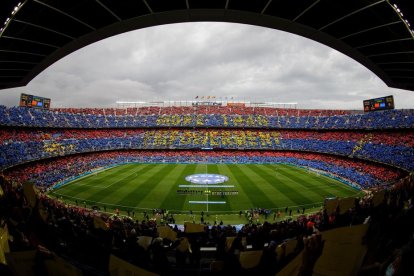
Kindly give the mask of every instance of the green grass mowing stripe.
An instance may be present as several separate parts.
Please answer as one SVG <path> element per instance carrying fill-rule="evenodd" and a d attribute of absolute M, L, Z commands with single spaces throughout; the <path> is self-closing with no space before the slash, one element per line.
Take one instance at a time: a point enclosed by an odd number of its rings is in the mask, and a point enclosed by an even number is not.
<path fill-rule="evenodd" d="M 309 171 L 308 176 L 313 180 L 315 184 L 312 184 L 312 182 L 309 182 L 310 186 L 311 184 L 315 190 L 321 189 L 326 191 L 326 196 L 333 196 L 331 195 L 340 196 L 348 196 L 355 195 L 359 194 L 359 191 L 341 182 L 327 176 L 316 174 L 315 172 Z M 291 165 L 292 171 L 296 171 L 300 172 L 302 169 Z M 298 173 L 299 177 L 304 174 L 299 174 Z M 289 171 L 286 172 L 289 173 Z"/>
<path fill-rule="evenodd" d="M 296 184 L 292 181 L 286 181 L 282 183 L 278 183 L 277 181 L 272 182 L 274 183 L 270 183 L 281 193 L 282 193 L 286 196 L 297 205 L 311 204 L 315 201 L 306 196 L 302 193 L 292 187 Z M 274 179 L 274 176 L 264 169 L 263 169 L 261 165 L 253 165 L 252 168 L 256 173 L 265 177 L 269 179 Z"/>
<path fill-rule="evenodd" d="M 290 201 L 285 206 L 290 206 L 299 205 L 280 193 L 277 189 L 272 187 L 277 179 L 271 164 L 267 167 L 263 165 L 233 165 L 218 164 L 209 165 L 203 164 L 193 165 L 157 165 L 153 164 L 139 165 L 134 164 L 116 167 L 122 173 L 115 173 L 115 178 L 108 182 L 104 177 L 100 178 L 101 174 L 109 173 L 112 179 L 113 172 L 101 172 L 99 176 L 91 177 L 87 181 L 91 186 L 104 187 L 109 187 L 105 189 L 87 187 L 83 187 L 82 191 L 67 196 L 73 196 L 88 199 L 84 201 L 94 204 L 98 201 L 100 206 L 107 204 L 107 208 L 113 205 L 121 205 L 125 208 L 137 206 L 144 208 L 159 208 L 183 210 L 206 211 L 206 204 L 188 204 L 188 200 L 206 200 L 206 195 L 192 196 L 183 196 L 175 197 L 178 186 L 186 175 L 196 171 L 198 173 L 219 173 L 229 176 L 230 180 L 225 184 L 232 184 L 236 186 L 225 190 L 237 189 L 240 193 L 236 196 L 209 196 L 209 200 L 225 201 L 228 203 L 221 205 L 209 205 L 209 212 L 231 211 L 235 211 L 247 209 L 254 207 L 272 208 L 284 205 L 282 198 Z M 162 168 L 168 166 L 173 168 L 171 172 L 166 174 L 159 183 L 153 183 L 154 189 L 149 190 L 142 200 L 137 204 L 137 196 L 133 196 L 133 202 L 126 202 L 122 199 L 131 194 L 132 190 L 147 181 L 154 178 L 154 174 L 159 175 Z M 309 177 L 309 186 L 314 185 L 318 188 L 321 187 L 330 189 L 339 187 L 349 188 L 341 184 L 329 184 L 329 178 L 318 176 L 312 173 L 304 175 L 303 170 L 295 167 L 288 166 L 282 167 L 281 171 L 291 171 L 297 177 L 304 176 Z M 260 196 L 255 203 L 251 201 L 251 194 L 257 193 L 258 189 L 269 198 Z M 255 166 L 259 166 L 271 176 L 267 177 L 262 173 L 258 174 L 252 170 Z M 175 198 L 181 203 L 181 207 L 177 207 L 170 208 L 163 205 L 172 202 L 176 202 Z M 234 172 L 234 168 L 239 168 L 244 174 L 248 175 L 249 179 L 239 174 Z M 192 172 L 184 173 L 185 169 L 181 169 L 188 166 L 194 166 Z M 95 196 L 105 190 L 105 196 L 98 198 Z M 278 180 L 289 182 L 289 178 L 283 176 Z M 137 167 L 140 172 L 138 178 L 133 172 Z M 113 184 L 114 180 L 118 180 L 124 176 L 126 177 L 119 183 Z M 82 181 L 80 180 L 73 185 L 76 186 L 82 186 Z M 300 185 L 294 184 L 293 188 L 304 189 Z M 275 198 L 270 190 L 270 186 L 275 192 Z M 244 187 L 253 188 L 254 192 Z M 356 194 L 351 189 L 352 195 Z M 254 188 L 254 184 L 259 187 Z"/>
<path fill-rule="evenodd" d="M 177 164 L 171 165 L 156 165 L 157 167 L 150 173 L 152 174 L 149 178 L 142 182 L 138 182 L 132 186 L 130 192 L 124 197 L 118 200 L 118 204 L 126 205 L 130 205 L 140 207 L 147 207 L 145 206 L 140 206 L 141 201 L 145 198 L 148 193 L 152 191 L 165 176 L 172 171 L 173 171 Z M 155 206 L 149 208 L 159 208 L 159 205 L 152 205 Z M 160 204 L 157 201 L 152 204 Z"/>
<path fill-rule="evenodd" d="M 124 166 L 135 165 L 130 163 L 131 164 L 127 164 L 117 165 L 113 167 L 108 168 L 97 172 L 94 178 L 98 180 L 102 180 L 106 178 L 108 174 L 111 175 L 123 170 Z"/>
<path fill-rule="evenodd" d="M 234 196 L 229 196 L 228 199 L 229 209 L 235 211 L 250 209 L 256 207 L 262 207 L 254 204 L 261 204 L 257 202 L 253 203 L 249 195 L 250 189 L 243 189 L 244 185 L 249 185 L 249 183 L 244 183 L 244 181 L 233 173 L 233 169 L 238 165 L 232 164 L 227 165 L 223 165 L 219 168 L 222 173 L 228 171 L 230 180 L 227 184 L 236 186 L 233 188 L 229 188 L 229 189 L 238 191 L 238 194 Z"/>
<path fill-rule="evenodd" d="M 330 186 L 321 185 L 317 185 L 321 182 L 326 180 L 319 178 L 313 178 L 313 175 L 306 173 L 305 169 L 298 169 L 294 167 L 291 167 L 291 170 L 278 170 L 277 173 L 286 177 L 290 179 L 296 183 L 296 187 L 298 191 L 302 193 L 306 192 L 307 195 L 312 196 L 318 201 L 323 201 L 323 199 L 333 194 L 326 190 Z"/>
<path fill-rule="evenodd" d="M 280 191 L 280 187 L 276 186 L 275 183 L 283 182 L 274 175 L 275 174 L 270 173 L 268 174 L 264 174 L 256 168 L 256 166 L 263 168 L 264 165 L 257 165 L 251 164 L 253 165 L 249 165 L 249 169 L 245 169 L 251 171 L 251 173 L 255 175 L 255 180 L 256 184 L 259 188 L 263 190 L 263 192 L 269 196 L 273 203 L 272 209 L 275 208 L 279 208 L 285 206 L 289 206 L 296 205 L 299 203 L 296 201 L 294 201 L 295 198 L 290 197 Z M 285 179 L 282 181 L 290 181 L 289 179 Z"/>
<path fill-rule="evenodd" d="M 181 164 L 177 164 L 175 168 L 165 174 L 163 178 L 157 183 L 153 190 L 149 191 L 146 195 L 141 201 L 140 206 L 146 207 L 146 205 L 153 206 L 157 208 L 162 208 L 169 209 L 180 210 L 183 204 L 184 199 L 178 196 L 176 190 L 178 189 L 178 185 L 185 183 L 184 177 L 190 172 L 191 174 L 191 168 L 189 168 L 189 165 Z M 194 170 L 195 165 L 191 165 Z M 153 205 L 156 201 L 157 205 Z M 166 200 L 167 197 L 170 200 Z M 166 204 L 163 206 L 161 205 Z"/>
<path fill-rule="evenodd" d="M 228 206 L 222 205 L 218 205 L 208 204 L 192 204 L 188 201 L 207 201 L 207 197 L 209 201 L 224 201 L 224 199 L 218 196 L 207 195 L 203 193 L 204 194 L 194 194 L 185 196 L 185 201 L 182 207 L 183 210 L 191 210 L 196 212 L 200 212 L 202 211 L 206 212 L 208 207 L 209 212 L 216 211 L 227 211 L 229 210 Z M 203 174 L 206 173 L 218 173 L 217 165 L 213 164 L 198 164 L 195 173 Z M 206 185 L 200 185 L 200 188 L 190 188 L 192 189 L 204 191 L 208 189 Z"/>
<path fill-rule="evenodd" d="M 324 186 L 325 183 L 325 189 L 330 188 L 334 190 L 339 192 L 343 190 L 344 187 L 348 188 L 350 187 L 332 178 L 315 172 L 309 169 L 304 169 L 308 171 L 307 172 L 306 176 L 311 179 L 314 180 L 315 185 L 313 186 Z M 298 168 L 294 166 L 290 166 L 293 168 L 287 173 L 296 172 L 298 172 L 302 170 L 301 168 Z M 303 174 L 299 174 L 299 178 L 301 175 L 305 175 Z"/>
<path fill-rule="evenodd" d="M 166 190 L 167 194 L 167 195 L 161 203 L 160 208 L 164 209 L 179 210 L 183 210 L 184 205 L 186 201 L 187 197 L 183 195 L 177 195 L 177 189 L 184 189 L 177 186 L 180 184 L 185 183 L 185 177 L 194 173 L 196 169 L 196 165 L 190 164 L 188 165 L 181 165 L 183 166 L 183 170 L 181 172 L 178 176 L 175 182 L 173 182 L 170 188 L 171 189 Z"/>
<path fill-rule="evenodd" d="M 219 204 L 215 205 L 209 204 L 209 211 L 229 211 L 233 210 L 231 203 L 233 202 L 234 198 L 234 196 L 230 196 L 224 195 L 223 196 L 219 195 L 210 195 L 209 197 L 209 201 L 224 201 L 227 203 L 225 204 Z M 211 164 L 208 168 L 208 172 L 214 174 L 222 174 L 219 167 L 226 166 L 228 165 L 223 165 Z M 229 189 L 223 188 L 219 188 L 221 189 L 209 189 L 212 191 L 226 190 L 231 189 L 229 190 L 234 190 L 234 188 L 227 188 Z M 227 184 L 229 183 L 225 183 L 223 184 Z"/>
<path fill-rule="evenodd" d="M 182 171 L 187 165 L 178 164 L 163 176 L 164 177 L 158 182 L 154 184 L 154 188 L 147 193 L 144 198 L 140 202 L 138 207 L 146 207 L 148 206 L 152 208 L 160 208 L 161 203 L 162 203 L 167 195 L 167 192 L 179 178 Z M 184 179 L 180 180 L 183 181 Z"/>
<path fill-rule="evenodd" d="M 99 186 L 99 182 L 101 182 L 100 186 L 101 185 L 103 189 L 109 188 L 111 186 L 120 183 L 124 179 L 134 173 L 137 175 L 138 173 L 142 168 L 140 165 L 134 164 L 129 164 L 127 165 L 127 169 L 126 171 L 122 171 L 122 173 L 118 172 L 114 174 L 109 175 L 103 179 L 103 182 L 101 179 L 97 179 L 95 185 L 95 186 Z"/>
<path fill-rule="evenodd" d="M 280 179 L 269 170 L 269 174 L 263 174 L 262 171 L 259 171 L 258 168 L 265 168 L 264 165 L 255 164 L 251 164 L 245 169 L 251 171 L 251 173 L 255 175 L 255 181 L 257 186 L 262 189 L 265 194 L 270 195 L 273 202 L 276 207 L 297 204 L 290 198 L 281 192 L 275 187 L 275 183 L 280 182 Z M 284 179 L 284 181 L 290 181 L 290 179 Z"/>
<path fill-rule="evenodd" d="M 197 174 L 201 174 L 208 173 L 208 164 L 197 164 L 195 173 Z"/>
<path fill-rule="evenodd" d="M 163 165 L 155 164 L 135 164 L 135 168 L 131 168 L 131 171 L 137 171 L 131 175 L 134 176 L 124 180 L 121 186 L 120 184 L 116 190 L 112 189 L 107 195 L 100 199 L 100 201 L 107 202 L 113 204 L 124 205 L 135 206 L 136 202 L 122 202 L 122 199 L 131 193 L 131 191 L 142 183 L 152 178 L 154 174 L 155 174 L 160 170 Z"/>
<path fill-rule="evenodd" d="M 234 165 L 236 166 L 232 166 L 232 170 L 233 174 L 236 178 L 240 188 L 245 192 L 249 199 L 252 203 L 253 207 L 267 208 L 269 206 L 263 206 L 264 203 L 271 201 L 266 194 L 261 191 L 256 185 L 254 180 L 249 177 L 251 176 L 247 174 L 242 170 L 243 166 L 241 165 Z"/>
<path fill-rule="evenodd" d="M 109 194 L 108 189 L 115 185 L 118 189 L 114 190 L 117 192 L 123 185 L 129 179 L 135 174 L 136 175 L 146 168 L 148 165 L 126 164 L 124 170 L 108 174 L 105 178 L 101 179 L 96 179 L 92 182 L 90 186 L 96 187 L 95 190 L 90 190 L 88 194 L 78 194 L 78 196 L 88 196 L 97 195 L 96 197 L 98 200 L 99 194 L 104 195 L 104 192 L 99 192 L 105 190 L 106 190 L 105 194 Z"/>
<path fill-rule="evenodd" d="M 86 186 L 90 185 L 98 188 L 103 186 L 100 182 L 106 179 L 107 179 L 113 175 L 116 175 L 123 171 L 126 171 L 127 167 L 133 164 L 128 164 L 130 165 L 119 165 L 99 172 L 93 173 L 72 182 L 73 183 L 80 181 L 82 182 L 81 185 Z"/>
<path fill-rule="evenodd" d="M 349 186 L 334 179 L 330 179 L 329 177 L 323 176 L 317 177 L 319 176 L 315 176 L 312 178 L 316 179 L 320 179 L 318 185 L 315 185 L 316 187 L 320 187 L 326 190 L 328 193 L 339 196 L 346 196 L 355 195 L 359 193 L 359 191 L 350 187 Z"/>
<path fill-rule="evenodd" d="M 95 175 L 91 174 L 87 175 L 89 176 L 82 177 L 73 181 L 70 182 L 62 186 L 57 189 L 54 189 L 53 192 L 57 192 L 61 194 L 70 194 L 71 191 L 76 191 L 77 189 L 81 189 L 80 186 L 85 186 L 85 187 L 89 186 L 84 184 L 90 184 L 90 183 L 95 181 Z M 123 166 L 119 166 L 115 168 L 119 171 L 122 167 Z M 102 173 L 106 175 L 106 171 Z"/>
<path fill-rule="evenodd" d="M 199 195 L 182 195 L 184 199 L 183 205 L 182 206 L 182 210 L 186 210 L 199 211 L 206 210 L 205 205 L 201 204 L 190 204 L 189 201 L 192 200 L 204 200 L 207 198 L 203 195 L 201 194 Z M 208 164 L 197 164 L 194 173 L 197 174 L 201 174 L 208 173 Z"/>
<path fill-rule="evenodd" d="M 64 186 L 59 192 L 61 194 L 73 196 L 77 197 L 76 196 L 83 192 L 92 191 L 96 192 L 97 189 L 102 189 L 98 186 L 104 181 L 98 181 L 94 175 L 90 175 L 90 176 L 84 179 L 80 179 L 77 181 Z M 112 170 L 108 172 L 102 172 L 105 178 L 104 182 L 105 181 L 109 181 L 116 178 L 121 174 L 125 172 L 128 172 L 132 164 L 121 166 L 116 170 Z M 84 184 L 91 184 L 86 187 Z M 107 185 L 103 185 L 104 188 Z"/>
<path fill-rule="evenodd" d="M 322 179 L 327 181 L 326 184 L 329 188 L 327 189 L 332 189 L 337 191 L 344 195 L 345 196 L 352 196 L 361 194 L 361 191 L 357 190 L 358 189 L 353 188 L 346 184 L 331 178 L 327 176 L 323 176 Z M 314 176 L 317 177 L 319 176 Z M 328 181 L 331 180 L 330 182 Z"/>
<path fill-rule="evenodd" d="M 121 166 L 117 165 L 117 166 L 112 167 L 99 172 L 97 175 L 93 174 L 90 174 L 86 176 L 77 179 L 57 188 L 52 191 L 58 191 L 63 190 L 68 191 L 78 186 L 79 185 L 74 185 L 72 184 L 82 183 L 83 186 L 85 182 L 87 184 L 90 182 L 94 182 L 97 178 L 101 179 L 106 178 L 108 173 L 114 173 L 118 171 L 123 169 L 123 168 L 122 164 Z"/>
<path fill-rule="evenodd" d="M 314 179 L 315 179 L 315 183 L 319 184 L 315 184 L 316 188 L 320 188 L 325 189 L 327 193 L 326 197 L 336 196 L 340 197 L 359 196 L 363 193 L 362 192 L 351 187 L 339 181 L 324 175 L 320 175 L 314 172 L 310 171 L 309 175 Z M 295 168 L 299 170 L 301 169 L 299 168 Z"/>
<path fill-rule="evenodd" d="M 241 183 L 238 182 L 239 179 L 234 175 L 233 167 L 237 165 L 227 164 L 222 164 L 224 165 L 220 165 L 219 170 L 220 173 L 229 177 L 229 181 L 225 183 L 227 184 L 236 186 L 233 188 L 239 191 L 238 195 L 233 198 L 229 198 L 227 202 L 225 207 L 229 210 L 240 210 L 249 209 L 253 207 L 255 207 L 247 194 L 241 187 Z"/>
<path fill-rule="evenodd" d="M 258 165 L 252 165 L 252 169 L 255 173 L 257 175 L 262 178 L 266 181 L 275 189 L 275 193 L 271 195 L 273 195 L 278 203 L 277 207 L 296 206 L 306 204 L 306 202 L 313 202 L 316 200 L 306 197 L 304 199 L 303 195 L 297 193 L 293 187 L 295 184 L 290 178 L 282 177 L 275 174 L 274 170 L 270 170 L 264 165 Z"/>
<path fill-rule="evenodd" d="M 132 187 L 136 187 L 138 181 L 144 181 L 144 179 L 148 179 L 152 175 L 152 171 L 157 168 L 157 165 L 151 164 L 134 164 L 134 166 L 130 169 L 131 177 L 126 178 L 121 181 L 121 183 L 117 184 L 115 190 L 113 189 L 104 196 L 99 201 L 105 202 L 113 204 L 118 204 L 119 200 L 129 194 Z M 131 205 L 127 204 L 119 203 L 119 205 Z M 105 190 L 110 190 L 112 186 L 107 189 Z"/>
<path fill-rule="evenodd" d="M 219 172 L 218 165 L 216 164 L 209 164 L 208 167 L 208 173 L 213 174 L 219 174 Z"/>
<path fill-rule="evenodd" d="M 126 189 L 128 187 L 127 183 L 135 179 L 139 178 L 139 176 L 151 170 L 155 165 L 150 164 L 145 166 L 140 165 L 132 164 L 132 166 L 128 166 L 128 171 L 122 174 L 123 175 L 118 175 L 118 179 L 114 183 L 112 177 L 108 185 L 106 185 L 106 188 L 98 191 L 93 191 L 87 195 L 83 195 L 87 198 L 86 199 L 94 201 L 102 202 L 115 203 L 117 197 L 116 193 L 125 185 Z M 123 205 L 129 205 L 127 204 L 120 204 Z"/>
<path fill-rule="evenodd" d="M 253 205 L 246 193 L 240 188 L 240 184 L 241 185 L 236 177 L 233 173 L 232 167 L 236 165 L 226 164 L 222 164 L 217 167 L 219 173 L 228 177 L 229 177 L 229 181 L 224 184 L 229 185 L 234 185 L 234 188 L 230 188 L 238 191 L 240 193 L 236 196 L 232 197 L 227 197 L 226 202 L 226 206 L 220 206 L 220 211 L 229 210 L 236 210 L 247 209 L 253 207 Z"/>
<path fill-rule="evenodd" d="M 202 194 L 195 194 L 187 195 L 186 197 L 186 201 L 183 206 L 183 209 L 187 210 L 191 210 L 197 212 L 201 212 L 201 211 L 205 212 L 209 209 L 209 212 L 213 211 L 219 211 L 221 210 L 219 206 L 214 206 L 211 204 L 192 204 L 188 202 L 191 201 L 212 201 L 215 196 L 209 195 L 203 192 L 207 190 L 208 190 L 208 185 L 201 184 L 200 183 L 199 188 L 190 188 L 200 191 L 202 191 Z M 214 173 L 218 173 L 218 171 L 216 165 L 208 164 L 199 164 L 197 167 L 196 173 L 203 173 L 201 174 L 208 173 L 212 174 Z"/>
<path fill-rule="evenodd" d="M 263 178 L 251 169 L 252 164 L 241 164 L 236 166 L 242 171 L 240 185 L 243 191 L 246 195 L 254 204 L 252 207 L 267 208 L 274 208 L 277 203 L 273 194 L 276 194 L 276 192 L 270 184 Z M 233 205 L 238 203 L 236 202 L 232 202 Z M 252 196 L 257 198 L 253 199 L 252 200 Z"/>

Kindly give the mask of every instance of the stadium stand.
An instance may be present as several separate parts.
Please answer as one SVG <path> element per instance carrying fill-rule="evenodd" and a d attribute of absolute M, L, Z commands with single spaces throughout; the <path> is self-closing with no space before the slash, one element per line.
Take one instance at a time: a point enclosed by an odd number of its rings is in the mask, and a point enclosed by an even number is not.
<path fill-rule="evenodd" d="M 359 252 L 368 252 L 360 265 L 352 264 L 357 271 L 370 273 L 384 269 L 393 250 L 399 250 L 403 256 L 412 254 L 413 211 L 412 207 L 414 158 L 414 112 L 410 110 L 397 110 L 367 113 L 344 111 L 233 107 L 154 107 L 115 109 L 55 109 L 50 111 L 22 108 L 9 108 L 0 106 L 0 160 L 2 196 L 0 205 L 2 218 L 0 236 L 13 236 L 13 241 L 0 245 L 1 252 L 29 250 L 36 250 L 37 262 L 45 262 L 45 267 L 55 266 L 94 275 L 105 275 L 109 265 L 114 269 L 126 260 L 133 270 L 142 274 L 181 275 L 228 273 L 271 275 L 291 269 L 305 274 L 314 271 L 324 274 L 327 270 L 326 262 L 332 254 L 318 242 L 318 237 L 340 235 L 339 227 L 369 223 L 368 227 L 351 241 Z M 363 197 L 327 201 L 322 211 L 307 215 L 298 214 L 296 218 L 274 222 L 254 223 L 252 219 L 238 231 L 231 225 L 189 225 L 183 230 L 166 225 L 158 225 L 151 218 L 140 220 L 68 204 L 48 196 L 43 192 L 100 169 L 131 162 L 142 163 L 287 163 L 328 174 L 364 191 Z M 245 211 L 249 218 L 269 212 L 259 208 Z M 163 221 L 172 222 L 175 218 L 163 210 L 157 210 Z M 44 247 L 67 259 L 72 266 L 55 256 L 55 263 L 47 262 L 53 254 Z M 405 272 L 411 269 L 404 262 L 399 269 Z M 397 236 L 390 222 L 403 231 Z M 10 263 L 19 256 L 7 254 Z M 214 248 L 211 252 L 200 248 Z M 362 235 L 366 243 L 361 245 Z"/>
<path fill-rule="evenodd" d="M 225 127 L 283 129 L 397 129 L 412 128 L 414 121 L 414 110 L 389 110 L 380 112 L 348 114 L 334 111 L 326 112 L 320 112 L 322 116 L 316 115 L 320 113 L 294 109 L 289 111 L 300 115 L 289 115 L 288 111 L 282 112 L 274 111 L 278 115 L 246 114 L 242 112 L 237 112 L 238 109 L 228 109 L 228 114 L 202 113 L 174 114 L 170 115 L 159 112 L 144 112 L 144 116 L 136 112 L 137 115 L 125 114 L 127 110 L 105 109 L 96 112 L 91 109 L 73 109 L 41 110 L 18 107 L 10 107 L 0 106 L 0 125 L 7 126 L 46 127 L 71 128 L 94 128 L 155 127 Z"/>
<path fill-rule="evenodd" d="M 413 130 L 377 131 L 366 131 L 360 132 L 340 130 L 295 130 L 289 129 L 279 130 L 232 129 L 217 128 L 211 129 L 199 128 L 195 129 L 173 128 L 104 129 L 58 129 L 36 128 L 0 128 L 0 168 L 4 168 L 30 161 L 76 153 L 110 150 L 147 149 L 194 149 L 211 148 L 217 150 L 280 150 L 315 152 L 339 155 L 379 162 L 409 170 L 414 170 L 414 154 L 413 143 L 414 134 Z"/>
<path fill-rule="evenodd" d="M 0 275 L 276 275 L 410 275 L 414 275 L 414 209 L 413 110 L 393 110 L 367 113 L 343 110 L 315 110 L 263 107 L 261 102 L 255 107 L 237 104 L 222 106 L 208 101 L 190 106 L 153 106 L 122 108 L 62 108 L 47 110 L 0 106 Z M 408 1 L 399 0 L 331 1 L 298 1 L 293 5 L 287 1 L 132 1 L 28 1 L 9 0 L 0 2 L 1 39 L 0 72 L 0 89 L 24 86 L 46 68 L 63 57 L 85 46 L 105 38 L 139 28 L 171 23 L 198 21 L 218 21 L 246 23 L 290 32 L 310 38 L 344 53 L 370 70 L 390 87 L 414 90 L 412 73 L 414 60 L 412 23 L 413 19 Z M 141 222 L 134 217 L 108 213 L 69 204 L 48 196 L 44 191 L 100 168 L 128 162 L 157 163 L 289 163 L 340 178 L 364 191 L 364 195 L 357 198 L 327 198 L 321 211 L 305 215 L 299 213 L 293 218 L 261 223 L 250 222 L 239 229 L 232 225 L 186 223 L 183 230 L 166 224 L 158 225 L 146 216 Z M 152 210 L 165 221 L 172 219 L 165 210 Z M 255 208 L 246 212 L 250 218 L 267 210 Z"/>

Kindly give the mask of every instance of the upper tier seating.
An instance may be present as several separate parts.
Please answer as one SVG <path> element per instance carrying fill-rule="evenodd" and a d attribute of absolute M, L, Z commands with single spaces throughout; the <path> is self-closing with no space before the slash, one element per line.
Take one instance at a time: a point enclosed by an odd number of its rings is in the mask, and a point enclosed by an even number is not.
<path fill-rule="evenodd" d="M 173 109 L 178 113 L 169 112 L 165 114 L 160 112 L 164 109 L 157 107 L 145 108 L 143 112 L 134 112 L 129 109 L 104 109 L 100 111 L 92 109 L 71 109 L 43 110 L 18 107 L 8 108 L 0 105 L 0 126 L 19 126 L 42 127 L 73 128 L 110 128 L 141 127 L 237 127 L 283 129 L 385 129 L 412 128 L 414 124 L 414 110 L 391 110 L 378 112 L 350 114 L 332 111 L 328 112 L 296 110 L 283 112 L 277 109 L 261 114 L 255 113 L 251 107 L 245 112 L 234 112 L 230 109 L 226 112 L 214 113 L 215 109 L 208 109 L 203 113 L 187 110 L 183 107 Z"/>

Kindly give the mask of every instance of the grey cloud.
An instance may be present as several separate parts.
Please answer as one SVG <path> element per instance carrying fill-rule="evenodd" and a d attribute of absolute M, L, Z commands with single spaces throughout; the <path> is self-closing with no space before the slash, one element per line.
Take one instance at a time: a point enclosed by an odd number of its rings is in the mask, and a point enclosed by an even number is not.
<path fill-rule="evenodd" d="M 221 23 L 182 23 L 148 28 L 116 36 L 86 47 L 66 57 L 50 67 L 30 83 L 27 87 L 0 91 L 0 103 L 8 105 L 16 105 L 20 92 L 27 92 L 52 98 L 52 104 L 71 106 L 115 106 L 115 100 L 133 101 L 138 100 L 190 100 L 202 95 L 235 97 L 242 99 L 270 100 L 284 102 L 299 102 L 299 108 L 326 108 L 361 109 L 363 99 L 395 94 L 397 107 L 406 108 L 413 107 L 414 93 L 388 88 L 375 75 L 358 63 L 328 47 L 296 35 L 270 29 L 246 25 Z"/>

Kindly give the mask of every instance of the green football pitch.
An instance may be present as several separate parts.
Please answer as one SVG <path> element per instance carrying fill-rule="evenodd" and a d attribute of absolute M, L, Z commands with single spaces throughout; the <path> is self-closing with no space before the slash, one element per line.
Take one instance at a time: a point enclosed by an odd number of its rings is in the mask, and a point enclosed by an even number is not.
<path fill-rule="evenodd" d="M 173 213 L 180 213 L 185 214 L 191 211 L 198 215 L 201 211 L 211 214 L 227 214 L 236 213 L 253 208 L 264 208 L 272 211 L 283 210 L 287 207 L 295 212 L 300 208 L 312 209 L 321 206 L 326 197 L 344 197 L 360 195 L 360 192 L 332 178 L 299 167 L 283 164 L 124 164 L 80 178 L 50 192 L 51 197 L 56 197 L 68 203 L 75 203 L 81 206 L 95 207 L 112 212 L 116 209 L 138 213 L 155 209 L 165 209 Z M 225 175 L 230 179 L 226 183 L 217 184 L 215 188 L 210 188 L 206 185 L 198 185 L 187 182 L 184 177 L 194 174 L 204 174 L 204 173 Z M 185 194 L 179 194 L 178 190 L 191 190 Z M 216 187 L 222 185 L 227 187 Z"/>

